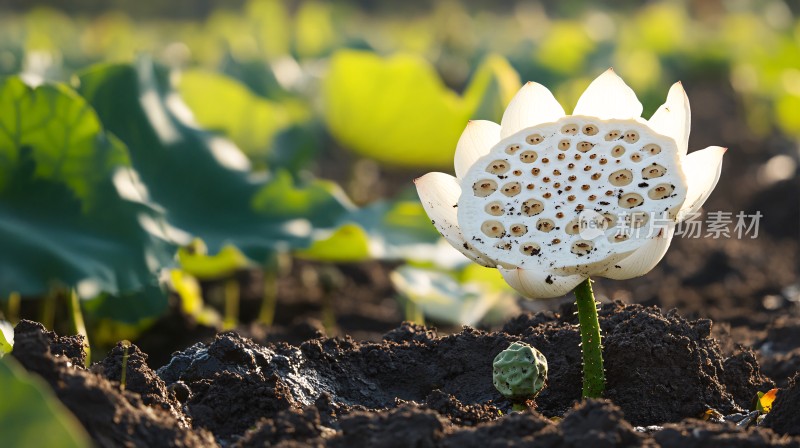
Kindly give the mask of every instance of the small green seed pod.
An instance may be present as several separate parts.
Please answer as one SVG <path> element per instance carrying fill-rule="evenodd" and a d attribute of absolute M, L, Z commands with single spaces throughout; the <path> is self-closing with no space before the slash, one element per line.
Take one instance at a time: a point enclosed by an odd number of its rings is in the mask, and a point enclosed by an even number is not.
<path fill-rule="evenodd" d="M 533 347 L 523 342 L 515 342 L 505 350 L 499 353 L 495 358 L 493 364 L 493 383 L 495 387 L 503 396 L 512 401 L 525 401 L 533 398 L 544 388 L 547 375 L 547 361 L 543 354 Z"/>

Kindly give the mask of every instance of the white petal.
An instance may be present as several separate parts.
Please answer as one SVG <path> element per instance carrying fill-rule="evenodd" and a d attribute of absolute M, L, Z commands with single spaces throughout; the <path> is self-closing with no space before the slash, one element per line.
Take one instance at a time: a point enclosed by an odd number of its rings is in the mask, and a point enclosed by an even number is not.
<path fill-rule="evenodd" d="M 443 173 L 431 172 L 415 180 L 417 191 L 424 209 L 437 229 L 450 244 L 466 256 L 477 263 L 487 267 L 495 267 L 496 263 L 475 249 L 466 242 L 458 225 L 457 216 L 457 204 L 461 192 L 461 188 L 456 178 Z"/>
<path fill-rule="evenodd" d="M 454 161 L 456 177 L 462 178 L 475 161 L 489 152 L 492 147 L 500 140 L 500 125 L 490 121 L 484 120 L 475 120 L 468 123 L 459 140 L 456 149 Z"/>
<path fill-rule="evenodd" d="M 632 278 L 641 276 L 652 270 L 664 256 L 671 243 L 674 233 L 674 226 L 668 229 L 664 229 L 664 235 L 652 239 L 636 250 L 630 255 L 596 276 L 619 280 Z"/>
<path fill-rule="evenodd" d="M 585 276 L 577 275 L 559 276 L 546 271 L 525 270 L 520 268 L 510 269 L 498 268 L 506 281 L 512 287 L 525 297 L 532 299 L 540 299 L 558 297 L 562 296 L 568 293 L 584 280 Z"/>
<path fill-rule="evenodd" d="M 680 82 L 677 82 L 671 87 L 665 103 L 655 112 L 649 121 L 650 127 L 660 134 L 671 137 L 676 141 L 680 158 L 683 158 L 687 154 L 691 122 L 691 112 L 688 98 Z"/>
<path fill-rule="evenodd" d="M 501 123 L 501 139 L 511 135 L 522 129 L 544 123 L 553 122 L 566 115 L 563 108 L 548 89 L 540 84 L 533 82 L 527 82 L 518 92 L 511 101 L 504 113 Z"/>
<path fill-rule="evenodd" d="M 678 219 L 682 220 L 699 210 L 712 192 L 720 177 L 723 156 L 727 148 L 713 146 L 705 149 L 693 152 L 683 159 L 682 166 L 688 185 L 687 195 L 678 215 Z"/>
<path fill-rule="evenodd" d="M 584 92 L 576 105 L 573 115 L 583 115 L 597 117 L 603 119 L 630 119 L 640 117 L 643 109 L 634 92 L 613 70 L 609 69 L 593 81 Z"/>

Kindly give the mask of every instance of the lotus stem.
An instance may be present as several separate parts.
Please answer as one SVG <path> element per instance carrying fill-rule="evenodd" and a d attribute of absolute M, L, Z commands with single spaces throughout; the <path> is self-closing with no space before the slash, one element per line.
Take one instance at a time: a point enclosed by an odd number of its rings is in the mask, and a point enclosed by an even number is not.
<path fill-rule="evenodd" d="M 233 277 L 228 279 L 227 279 L 224 285 L 224 309 L 223 330 L 230 330 L 236 327 L 238 323 L 240 292 L 240 286 L 237 278 Z"/>
<path fill-rule="evenodd" d="M 20 315 L 21 299 L 21 295 L 17 292 L 12 292 L 9 296 L 7 306 L 7 310 L 6 319 L 13 325 L 18 323 Z"/>
<path fill-rule="evenodd" d="M 278 287 L 279 280 L 289 273 L 291 269 L 292 260 L 287 251 L 280 251 L 273 256 L 265 266 L 264 271 L 264 279 L 263 284 L 264 289 L 261 308 L 258 317 L 258 321 L 264 325 L 273 326 L 277 305 Z"/>
<path fill-rule="evenodd" d="M 91 362 L 91 350 L 88 335 L 86 328 L 78 295 L 75 289 L 70 289 L 68 304 L 72 330 L 72 332 L 83 336 L 86 355 L 85 366 L 88 368 Z"/>
<path fill-rule="evenodd" d="M 406 300 L 405 313 L 405 320 L 420 325 L 425 325 L 424 315 L 421 308 L 417 303 L 412 300 L 407 298 Z"/>
<path fill-rule="evenodd" d="M 120 387 L 121 390 L 125 390 L 126 386 L 127 374 L 127 366 L 129 355 L 129 349 L 131 346 L 131 342 L 127 340 L 123 340 L 121 343 L 123 350 L 122 364 L 121 368 Z"/>
<path fill-rule="evenodd" d="M 597 308 L 598 304 L 595 300 L 591 285 L 591 279 L 587 278 L 574 289 L 577 304 L 583 361 L 583 389 L 582 394 L 584 398 L 601 398 L 605 388 L 605 379 L 602 352 L 602 345 Z"/>
<path fill-rule="evenodd" d="M 56 311 L 57 301 L 59 294 L 59 288 L 53 287 L 45 296 L 42 301 L 40 309 L 40 323 L 49 330 L 54 330 L 54 324 Z"/>

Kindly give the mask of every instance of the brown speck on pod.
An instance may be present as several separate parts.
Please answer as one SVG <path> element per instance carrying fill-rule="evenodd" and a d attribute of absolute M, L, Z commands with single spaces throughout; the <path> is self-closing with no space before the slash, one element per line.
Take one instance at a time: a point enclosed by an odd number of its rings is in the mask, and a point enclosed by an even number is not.
<path fill-rule="evenodd" d="M 602 166 L 603 165 L 607 164 L 608 160 L 604 158 L 601 158 L 599 162 Z"/>
<path fill-rule="evenodd" d="M 666 168 L 658 164 L 654 163 L 642 169 L 642 179 L 650 179 L 657 178 L 663 176 L 666 172 Z"/>
<path fill-rule="evenodd" d="M 561 240 L 557 238 L 554 238 L 551 242 L 551 244 L 556 245 L 556 244 L 560 244 Z"/>
<path fill-rule="evenodd" d="M 666 198 L 673 194 L 674 187 L 670 184 L 663 183 L 656 186 L 648 191 L 648 197 L 655 200 L 658 200 Z"/>
<path fill-rule="evenodd" d="M 553 187 L 556 188 L 560 188 L 561 186 L 562 185 L 558 182 L 557 182 L 553 184 Z"/>
<path fill-rule="evenodd" d="M 532 175 L 537 176 L 540 172 L 541 171 L 540 168 L 533 168 L 531 171 Z"/>
<path fill-rule="evenodd" d="M 631 183 L 633 179 L 633 173 L 629 170 L 623 169 L 614 172 L 609 175 L 609 180 L 612 185 L 617 186 L 623 186 L 627 185 Z"/>
<path fill-rule="evenodd" d="M 578 126 L 575 124 L 567 124 L 563 126 L 562 125 L 561 131 L 563 134 L 572 135 L 576 135 L 578 131 Z"/>
<path fill-rule="evenodd" d="M 582 156 L 580 156 L 582 155 L 577 153 L 573 155 L 575 160 L 580 160 Z"/>
<path fill-rule="evenodd" d="M 639 139 L 639 133 L 633 130 L 630 130 L 625 132 L 624 137 L 623 136 L 624 141 L 630 144 L 636 143 Z"/>
<path fill-rule="evenodd" d="M 560 160 L 564 160 L 566 157 L 566 155 L 562 153 L 560 153 L 557 155 L 557 159 Z"/>
<path fill-rule="evenodd" d="M 648 214 L 644 212 L 635 212 L 625 217 L 625 222 L 628 227 L 639 228 L 645 225 L 648 221 Z"/>
<path fill-rule="evenodd" d="M 571 185 L 567 185 L 564 189 L 566 191 L 571 191 L 572 187 Z"/>
<path fill-rule="evenodd" d="M 616 145 L 611 151 L 612 156 L 617 157 L 617 158 L 622 156 L 625 152 L 625 147 L 621 145 Z"/>
<path fill-rule="evenodd" d="M 589 171 L 593 168 L 589 165 L 588 165 L 583 168 L 583 171 Z"/>
<path fill-rule="evenodd" d="M 588 157 L 593 160 L 597 158 L 597 154 L 592 154 Z"/>
<path fill-rule="evenodd" d="M 535 243 L 525 243 L 520 246 L 520 251 L 524 254 L 530 256 L 537 255 L 539 254 L 541 249 L 539 245 Z"/>
<path fill-rule="evenodd" d="M 572 175 L 568 177 L 568 180 L 570 181 L 574 181 L 578 178 L 574 175 Z"/>
<path fill-rule="evenodd" d="M 590 186 L 585 184 L 581 186 L 581 189 L 584 191 L 588 191 L 590 188 Z M 595 196 L 593 195 L 591 196 L 590 197 L 590 198 Z"/>
<path fill-rule="evenodd" d="M 577 147 L 578 151 L 583 152 L 587 152 L 591 150 L 594 146 L 594 144 L 590 142 L 583 141 L 583 142 L 578 143 Z"/>
<path fill-rule="evenodd" d="M 544 209 L 544 204 L 540 201 L 532 198 L 523 202 L 521 208 L 523 214 L 527 216 L 534 216 L 540 214 Z"/>
<path fill-rule="evenodd" d="M 597 134 L 599 129 L 596 125 L 592 124 L 587 124 L 583 126 L 582 132 L 586 135 L 592 136 Z"/>
<path fill-rule="evenodd" d="M 634 193 L 627 193 L 619 197 L 618 204 L 621 207 L 630 209 L 638 206 L 643 204 L 644 200 L 640 194 Z"/>
<path fill-rule="evenodd" d="M 570 163 L 567 165 L 568 169 L 572 169 L 576 166 L 575 165 L 574 163 Z"/>
<path fill-rule="evenodd" d="M 652 155 L 656 155 L 660 153 L 661 152 L 661 148 L 659 145 L 655 144 L 646 144 L 642 149 L 643 151 L 648 153 Z"/>
<path fill-rule="evenodd" d="M 519 151 L 521 148 L 522 147 L 518 144 L 511 144 L 513 145 L 509 145 L 505 150 L 506 153 L 512 155 Z"/>
<path fill-rule="evenodd" d="M 547 158 L 543 158 L 542 161 L 542 163 L 549 163 L 549 159 Z"/>
<path fill-rule="evenodd" d="M 577 198 L 576 197 L 575 195 L 569 195 L 567 199 L 569 200 L 567 201 L 573 201 Z"/>
<path fill-rule="evenodd" d="M 505 242 L 501 241 L 496 244 L 495 247 L 499 249 L 509 251 L 514 246 L 509 242 Z"/>
<path fill-rule="evenodd" d="M 611 213 L 603 213 L 603 216 L 605 223 L 606 228 L 609 228 L 615 226 L 617 219 L 616 215 L 615 215 Z"/>
<path fill-rule="evenodd" d="M 483 222 L 481 226 L 481 231 L 489 237 L 494 238 L 499 238 L 505 235 L 505 230 L 503 224 L 498 221 L 494 220 L 488 220 Z"/>
<path fill-rule="evenodd" d="M 580 240 L 573 243 L 571 247 L 571 252 L 576 255 L 580 256 L 584 256 L 589 254 L 593 248 L 593 245 L 590 241 Z"/>
<path fill-rule="evenodd" d="M 545 177 L 541 180 L 543 180 L 543 182 L 548 183 L 550 182 L 550 178 L 549 177 Z"/>
<path fill-rule="evenodd" d="M 504 160 L 496 160 L 487 165 L 486 171 L 492 174 L 498 175 L 506 173 L 510 167 L 508 162 Z"/>
<path fill-rule="evenodd" d="M 560 170 L 557 170 L 557 169 L 553 171 L 553 175 L 558 176 L 562 175 L 561 174 Z"/>
<path fill-rule="evenodd" d="M 612 130 L 605 134 L 605 140 L 608 141 L 617 140 L 621 135 L 621 131 L 617 130 Z"/>
<path fill-rule="evenodd" d="M 574 235 L 579 233 L 580 231 L 580 223 L 578 219 L 577 218 L 572 220 L 567 224 L 565 228 L 565 232 L 569 235 Z"/>
<path fill-rule="evenodd" d="M 527 189 L 530 190 L 534 189 L 534 184 L 531 183 L 526 186 Z"/>
<path fill-rule="evenodd" d="M 506 196 L 511 197 L 515 196 L 521 192 L 521 186 L 519 182 L 510 182 L 502 186 L 502 193 Z"/>
<path fill-rule="evenodd" d="M 536 225 L 537 230 L 541 231 L 546 233 L 552 231 L 555 227 L 555 225 L 553 221 L 549 219 L 539 219 Z"/>
<path fill-rule="evenodd" d="M 497 189 L 497 184 L 494 180 L 488 179 L 483 179 L 485 180 L 480 180 L 473 184 L 473 191 L 476 197 L 486 197 L 494 193 Z"/>
<path fill-rule="evenodd" d="M 485 208 L 486 213 L 495 216 L 500 216 L 504 214 L 505 210 L 501 202 L 495 201 L 486 205 Z"/>
<path fill-rule="evenodd" d="M 543 197 L 546 199 L 548 199 L 553 195 L 549 192 L 547 192 L 543 194 Z"/>
<path fill-rule="evenodd" d="M 595 201 L 597 198 L 597 196 L 595 195 L 590 195 L 588 198 L 589 201 Z M 588 188 L 585 189 L 588 190 Z"/>
<path fill-rule="evenodd" d="M 556 212 L 556 216 L 558 219 L 562 219 L 564 216 L 563 212 L 558 212 L 557 214 Z"/>
<path fill-rule="evenodd" d="M 584 209 L 584 205 L 582 204 L 578 204 L 575 209 L 576 212 L 579 212 L 583 210 Z"/>
<path fill-rule="evenodd" d="M 607 190 L 605 193 L 606 196 L 612 196 L 614 194 L 612 190 Z"/>
<path fill-rule="evenodd" d="M 521 162 L 526 163 L 532 163 L 537 160 L 538 156 L 538 155 L 535 151 L 531 151 L 530 150 L 526 151 L 523 151 L 520 155 L 519 157 Z"/>
<path fill-rule="evenodd" d="M 599 173 L 596 173 L 592 174 L 591 178 L 592 180 L 596 180 L 600 179 L 601 175 L 601 173 L 597 172 Z"/>
<path fill-rule="evenodd" d="M 612 237 L 611 240 L 613 242 L 620 243 L 618 242 L 623 242 L 629 239 L 628 235 L 624 233 L 618 233 Z"/>
<path fill-rule="evenodd" d="M 528 229 L 524 224 L 512 224 L 510 228 L 510 234 L 517 237 L 522 236 L 527 233 Z"/>
<path fill-rule="evenodd" d="M 641 154 L 637 153 L 635 153 L 631 155 L 630 158 L 633 162 L 639 162 L 642 158 Z"/>
<path fill-rule="evenodd" d="M 533 135 L 529 135 L 526 139 L 527 143 L 528 143 L 532 145 L 536 145 L 542 142 L 545 139 L 539 134 L 531 134 Z"/>

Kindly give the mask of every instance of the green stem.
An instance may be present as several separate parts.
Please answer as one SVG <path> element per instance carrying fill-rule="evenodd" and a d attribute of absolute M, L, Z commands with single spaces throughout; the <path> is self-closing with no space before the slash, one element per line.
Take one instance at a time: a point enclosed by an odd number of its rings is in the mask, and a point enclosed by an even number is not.
<path fill-rule="evenodd" d="M 89 367 L 91 360 L 91 350 L 88 335 L 83 317 L 80 300 L 75 290 L 71 289 L 69 294 L 70 296 L 67 302 L 69 310 L 71 324 L 73 333 L 76 334 L 82 335 L 84 339 L 86 356 L 85 367 Z"/>
<path fill-rule="evenodd" d="M 9 296 L 8 300 L 7 313 L 6 318 L 12 325 L 16 325 L 19 321 L 21 301 L 21 295 L 17 292 L 12 292 Z"/>
<path fill-rule="evenodd" d="M 412 300 L 406 298 L 405 315 L 405 320 L 420 325 L 425 325 L 424 315 L 420 306 Z"/>
<path fill-rule="evenodd" d="M 120 390 L 125 390 L 126 386 L 127 374 L 127 366 L 129 355 L 129 349 L 131 345 L 131 342 L 127 340 L 123 340 L 121 343 L 123 350 L 122 365 L 121 369 L 120 386 Z"/>
<path fill-rule="evenodd" d="M 516 402 L 512 404 L 512 411 L 517 412 L 523 412 L 528 409 L 528 406 L 524 404 L 518 403 L 517 404 Z"/>
<path fill-rule="evenodd" d="M 40 311 L 40 323 L 45 326 L 46 329 L 50 330 L 54 330 L 54 325 L 57 301 L 59 294 L 59 288 L 53 287 L 42 300 Z"/>
<path fill-rule="evenodd" d="M 223 330 L 230 330 L 236 327 L 238 323 L 240 292 L 239 284 L 237 278 L 233 277 L 225 281 L 224 290 L 224 309 Z"/>
<path fill-rule="evenodd" d="M 277 275 L 273 272 L 268 272 L 264 271 L 264 288 L 261 307 L 259 313 L 258 320 L 262 325 L 270 326 L 274 323 L 274 319 L 276 310 L 278 290 L 277 285 Z"/>
<path fill-rule="evenodd" d="M 605 384 L 604 368 L 603 366 L 601 337 L 596 304 L 591 285 L 591 280 L 588 278 L 574 289 L 577 302 L 583 361 L 583 398 L 600 398 L 604 392 Z"/>

